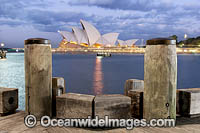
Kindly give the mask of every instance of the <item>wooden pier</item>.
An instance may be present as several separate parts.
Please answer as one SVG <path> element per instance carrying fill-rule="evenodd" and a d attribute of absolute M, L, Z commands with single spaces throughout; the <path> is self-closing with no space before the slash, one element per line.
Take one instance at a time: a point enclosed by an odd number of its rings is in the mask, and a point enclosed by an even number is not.
<path fill-rule="evenodd" d="M 120 94 L 90 96 L 85 94 L 79 94 L 71 93 L 65 94 L 65 82 L 63 78 L 52 78 L 52 59 L 49 40 L 38 38 L 34 39 L 29 39 L 25 41 L 25 51 L 26 103 L 26 111 L 17 111 L 14 114 L 4 115 L 15 111 L 18 105 L 13 103 L 18 103 L 18 93 L 14 93 L 14 90 L 7 88 L 1 89 L 0 94 L 0 121 L 0 133 L 42 133 L 50 133 L 87 132 L 115 132 L 119 133 L 123 132 L 142 133 L 200 133 L 200 110 L 199 105 L 200 88 L 193 88 L 182 90 L 176 90 L 177 76 L 176 49 L 174 41 L 167 39 L 152 39 L 152 44 L 148 44 L 151 52 L 146 51 L 145 60 L 148 66 L 145 66 L 145 70 L 144 81 L 131 79 L 126 82 L 125 89 L 125 96 Z M 176 119 L 176 127 L 138 127 L 128 130 L 125 128 L 87 128 L 65 127 L 43 127 L 39 122 L 32 128 L 27 127 L 24 122 L 26 114 L 33 114 L 38 118 L 45 115 L 52 116 L 52 111 L 54 118 L 87 118 L 87 116 L 92 116 L 92 118 L 97 114 L 101 119 L 105 116 L 109 116 L 109 118 L 121 119 L 122 118 L 146 118 L 148 120 L 155 118 L 160 118 L 164 119 L 168 118 L 172 118 Z M 48 55 L 41 54 L 40 56 L 29 56 L 34 53 L 36 54 L 43 53 L 44 48 L 41 47 L 48 47 Z M 154 56 L 152 56 L 152 51 L 154 51 Z M 162 51 L 158 55 L 158 51 Z M 31 57 L 35 57 L 34 61 Z M 175 115 L 180 113 L 180 116 Z M 167 49 L 170 52 L 166 52 Z M 191 116 L 189 117 L 183 117 L 185 116 Z"/>
<path fill-rule="evenodd" d="M 119 133 L 123 132 L 140 133 L 199 133 L 200 131 L 200 117 L 192 118 L 192 119 L 188 117 L 177 117 L 177 123 L 176 127 L 166 128 L 150 127 L 152 128 L 146 127 L 138 127 L 131 130 L 126 130 L 125 128 L 105 129 L 99 129 L 85 128 L 65 127 L 61 127 L 63 128 L 57 127 L 50 127 L 46 128 L 41 126 L 39 123 L 33 128 L 29 128 L 25 126 L 24 122 L 24 118 L 26 115 L 24 111 L 17 111 L 17 113 L 6 116 L 4 116 L 0 117 L 0 133 L 55 133 L 53 132 L 60 133 L 71 133 L 76 132 L 81 133 L 95 132 L 99 131 L 100 132 L 112 133 L 113 132 Z"/>

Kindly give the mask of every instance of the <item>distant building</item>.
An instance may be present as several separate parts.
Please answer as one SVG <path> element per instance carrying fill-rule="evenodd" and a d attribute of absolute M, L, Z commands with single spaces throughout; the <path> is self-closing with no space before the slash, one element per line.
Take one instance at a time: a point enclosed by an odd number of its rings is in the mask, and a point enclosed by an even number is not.
<path fill-rule="evenodd" d="M 78 48 L 91 46 L 92 47 L 102 47 L 115 46 L 117 40 L 119 35 L 119 33 L 109 33 L 102 35 L 100 33 L 93 25 L 86 21 L 82 20 L 80 20 L 81 26 L 82 24 L 82 29 L 81 29 L 77 27 L 72 27 L 72 32 L 64 31 L 57 31 L 62 35 L 63 39 L 61 43 L 60 42 L 60 47 L 63 48 L 69 48 L 67 47 L 74 48 Z M 134 44 L 137 40 L 138 39 L 131 39 L 133 40 L 129 40 L 122 42 L 124 43 L 120 43 L 120 47 L 122 45 L 126 45 L 130 46 Z M 119 40 L 118 41 L 119 43 Z M 67 45 L 69 46 L 66 46 Z"/>

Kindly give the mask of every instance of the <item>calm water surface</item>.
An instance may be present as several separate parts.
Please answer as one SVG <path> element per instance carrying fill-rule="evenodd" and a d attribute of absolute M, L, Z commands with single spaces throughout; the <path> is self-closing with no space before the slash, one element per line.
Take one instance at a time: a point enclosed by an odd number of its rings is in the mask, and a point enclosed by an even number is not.
<path fill-rule="evenodd" d="M 144 55 L 114 55 L 110 58 L 97 59 L 95 55 L 83 55 L 61 54 L 53 54 L 53 76 L 64 77 L 66 81 L 67 92 L 74 92 L 86 94 L 123 94 L 124 90 L 124 84 L 127 79 L 135 78 L 136 79 L 144 79 Z M 25 92 L 24 85 L 25 87 L 24 76 L 24 53 L 7 53 L 7 60 L 0 60 L 0 86 L 5 87 L 10 87 L 19 88 L 19 109 L 24 109 L 25 99 Z M 200 87 L 200 55 L 178 55 L 178 88 L 189 88 Z"/>

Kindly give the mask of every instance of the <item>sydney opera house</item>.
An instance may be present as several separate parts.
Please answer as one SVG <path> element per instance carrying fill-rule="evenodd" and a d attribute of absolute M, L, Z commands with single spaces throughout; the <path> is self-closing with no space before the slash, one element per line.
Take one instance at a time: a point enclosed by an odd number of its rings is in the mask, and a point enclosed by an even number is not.
<path fill-rule="evenodd" d="M 77 27 L 72 27 L 71 26 L 72 30 L 71 32 L 65 31 L 57 31 L 62 35 L 63 39 L 62 42 L 61 42 L 59 47 L 64 48 L 73 48 L 90 47 L 106 47 L 125 46 L 134 46 L 135 42 L 139 39 L 133 39 L 124 41 L 122 40 L 118 40 L 119 33 L 107 33 L 103 35 L 100 34 L 100 33 L 93 25 L 86 21 L 82 20 L 80 20 L 80 21 L 82 28 L 83 29 L 81 29 Z"/>

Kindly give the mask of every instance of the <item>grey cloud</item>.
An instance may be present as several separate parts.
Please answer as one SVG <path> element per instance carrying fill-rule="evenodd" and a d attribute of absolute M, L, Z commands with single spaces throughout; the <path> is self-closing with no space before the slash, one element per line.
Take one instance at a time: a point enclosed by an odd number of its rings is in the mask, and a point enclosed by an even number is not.
<path fill-rule="evenodd" d="M 110 32 L 119 32 L 120 34 L 119 38 L 121 39 L 142 38 L 146 39 L 154 37 L 163 36 L 168 36 L 174 34 L 176 34 L 180 36 L 184 33 L 188 31 L 193 35 L 198 35 L 200 27 L 197 23 L 200 18 L 200 12 L 195 8 L 189 7 L 186 5 L 182 6 L 177 6 L 173 3 L 168 4 L 163 2 L 164 0 L 159 1 L 151 0 L 85 0 L 80 0 L 82 1 L 74 0 L 69 2 L 72 8 L 72 11 L 67 11 L 59 10 L 59 5 L 56 10 L 49 10 L 47 7 L 51 4 L 47 2 L 40 0 L 31 1 L 23 0 L 10 0 L 9 2 L 6 0 L 1 0 L 0 11 L 0 25 L 8 25 L 13 27 L 20 25 L 25 25 L 32 26 L 40 31 L 51 32 L 57 32 L 57 30 L 72 30 L 67 26 L 81 26 L 79 20 L 83 19 L 90 22 L 103 34 Z M 101 11 L 102 9 L 105 10 L 109 9 L 119 11 L 119 17 L 109 16 L 96 16 L 95 13 Z M 92 13 L 90 13 L 94 15 L 88 15 L 84 13 L 78 12 L 74 12 L 73 9 L 78 10 L 78 6 L 90 8 L 90 6 L 95 6 L 100 7 Z M 67 4 L 67 2 L 63 0 L 60 0 L 60 3 Z M 185 21 L 183 20 L 189 20 L 192 22 Z"/>
<path fill-rule="evenodd" d="M 84 14 L 80 13 L 68 12 L 55 12 L 49 11 L 35 10 L 31 10 L 28 16 L 26 16 L 26 20 L 31 22 L 34 27 L 42 31 L 52 32 L 56 32 L 58 29 L 63 30 L 67 28 L 67 24 L 73 22 L 79 22 L 81 18 L 90 18 Z M 68 26 L 70 26 L 69 24 Z"/>
<path fill-rule="evenodd" d="M 122 39 L 126 40 L 127 39 L 136 38 L 140 39 L 142 38 L 147 39 L 155 37 L 167 37 L 173 34 L 181 35 L 181 33 L 185 32 L 182 30 L 177 30 L 176 27 L 176 22 L 172 22 L 167 20 L 171 18 L 166 17 L 168 16 L 163 16 L 160 18 L 148 17 L 150 18 L 138 18 L 140 19 L 135 18 L 130 16 L 129 18 L 128 16 L 121 18 L 111 18 L 113 17 L 107 18 L 103 18 L 100 20 L 99 21 L 96 27 L 101 31 L 101 33 L 115 32 L 119 32 L 120 34 L 119 38 Z"/>
<path fill-rule="evenodd" d="M 102 1 L 96 0 L 84 0 L 80 1 L 78 0 L 74 0 L 69 2 L 70 5 L 83 5 L 96 6 L 104 8 L 113 9 L 130 10 L 151 11 L 150 10 L 154 9 L 161 10 L 172 8 L 174 7 L 173 5 L 160 2 L 161 1 L 151 0 L 100 0 Z"/>
<path fill-rule="evenodd" d="M 89 17 L 85 14 L 81 13 L 70 12 L 64 11 L 66 12 L 61 11 L 59 12 L 44 10 L 44 8 L 36 9 L 32 9 L 32 7 L 36 5 L 41 5 L 39 6 L 43 7 L 43 4 L 35 2 L 26 3 L 28 2 L 26 1 L 21 0 L 17 1 L 11 0 L 9 2 L 4 0 L 1 2 L 0 9 L 0 20 L 2 17 L 3 21 L 2 19 L 0 23 L 2 25 L 8 25 L 14 27 L 12 26 L 25 25 L 34 26 L 35 28 L 40 30 L 43 31 L 51 32 L 55 32 L 59 29 L 61 29 L 64 27 L 64 23 L 73 22 L 79 22 L 80 19 L 84 17 L 85 18 Z"/>
<path fill-rule="evenodd" d="M 23 25 L 25 23 L 23 22 L 11 20 L 1 20 L 0 23 L 0 25 L 8 25 L 12 27 L 19 26 L 19 25 Z"/>
<path fill-rule="evenodd" d="M 1 0 L 0 9 L 0 17 L 10 18 L 15 19 L 18 15 L 19 14 L 20 14 L 24 11 L 22 10 L 24 5 L 18 1 L 19 2 L 11 0 L 12 1 L 8 1 L 10 2 L 4 0 L 2 2 Z"/>

